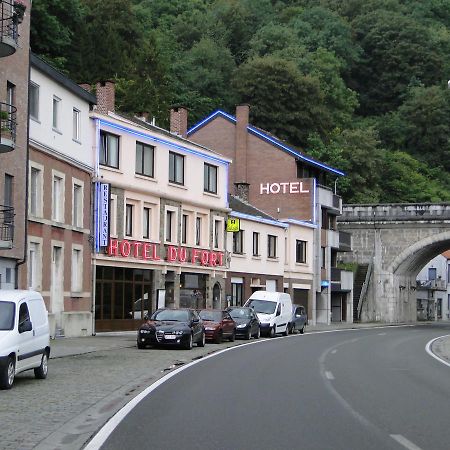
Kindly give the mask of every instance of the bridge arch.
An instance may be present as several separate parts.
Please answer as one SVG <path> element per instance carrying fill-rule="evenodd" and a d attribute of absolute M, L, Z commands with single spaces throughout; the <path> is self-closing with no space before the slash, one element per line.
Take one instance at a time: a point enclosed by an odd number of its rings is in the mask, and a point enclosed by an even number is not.
<path fill-rule="evenodd" d="M 394 259 L 388 269 L 388 271 L 396 275 L 410 275 L 416 277 L 422 268 L 432 259 L 445 251 L 450 249 L 450 230 L 445 232 L 432 235 L 413 244 L 405 249 L 396 257 Z"/>

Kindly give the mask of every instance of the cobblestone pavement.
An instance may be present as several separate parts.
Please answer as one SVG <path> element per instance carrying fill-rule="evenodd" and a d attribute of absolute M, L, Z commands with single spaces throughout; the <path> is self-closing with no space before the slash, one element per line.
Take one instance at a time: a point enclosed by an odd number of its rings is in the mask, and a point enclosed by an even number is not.
<path fill-rule="evenodd" d="M 164 374 L 165 370 L 176 364 L 184 363 L 230 345 L 238 345 L 246 341 L 220 344 L 208 344 L 203 348 L 194 347 L 191 351 L 172 349 L 156 349 L 138 350 L 135 345 L 135 335 L 123 337 L 118 345 L 113 348 L 77 355 L 51 359 L 49 365 L 49 374 L 47 380 L 36 380 L 32 371 L 20 374 L 16 377 L 13 389 L 0 392 L 0 449 L 23 450 L 35 448 L 39 450 L 80 449 L 93 433 L 99 429 L 114 413 L 141 391 Z M 74 340 L 73 351 L 80 345 L 80 339 Z M 97 338 L 85 338 L 88 341 Z M 85 350 L 91 350 L 88 344 Z"/>
<path fill-rule="evenodd" d="M 25 450 L 29 449 L 46 450 L 79 450 L 100 427 L 125 404 L 169 370 L 177 366 L 221 349 L 248 342 L 239 340 L 234 343 L 207 344 L 205 348 L 194 347 L 191 351 L 172 349 L 154 349 L 140 350 L 136 348 L 135 333 L 119 333 L 90 337 L 52 340 L 52 358 L 49 364 L 49 374 L 47 380 L 36 380 L 32 371 L 20 374 L 16 378 L 14 388 L 9 391 L 0 391 L 0 450 Z M 450 338 L 444 338 L 433 345 L 434 352 L 450 362 Z M 348 328 L 365 328 L 381 324 L 336 325 L 308 327 L 307 332 Z"/>

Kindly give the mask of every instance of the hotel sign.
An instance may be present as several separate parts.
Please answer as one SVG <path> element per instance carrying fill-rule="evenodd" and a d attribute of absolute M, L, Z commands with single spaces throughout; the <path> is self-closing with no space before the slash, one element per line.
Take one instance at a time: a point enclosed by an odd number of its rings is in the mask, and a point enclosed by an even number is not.
<path fill-rule="evenodd" d="M 209 267 L 224 266 L 224 254 L 223 252 L 200 249 L 196 248 L 182 247 L 171 245 L 161 246 L 157 244 L 147 242 L 110 239 L 109 244 L 106 250 L 106 254 L 113 257 L 130 258 L 146 261 L 163 261 L 171 263 L 200 265 Z"/>
<path fill-rule="evenodd" d="M 260 195 L 267 194 L 306 194 L 310 192 L 310 190 L 304 186 L 304 181 L 298 181 L 296 182 L 291 182 L 269 183 L 260 183 Z"/>
<path fill-rule="evenodd" d="M 239 232 L 240 230 L 240 220 L 235 218 L 228 218 L 227 220 L 226 227 L 226 231 L 229 232 Z"/>

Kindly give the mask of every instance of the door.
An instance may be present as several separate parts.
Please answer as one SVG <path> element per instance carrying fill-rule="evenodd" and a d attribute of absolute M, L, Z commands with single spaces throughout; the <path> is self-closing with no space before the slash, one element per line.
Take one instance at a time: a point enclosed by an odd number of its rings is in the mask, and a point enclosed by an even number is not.
<path fill-rule="evenodd" d="M 225 335 L 229 336 L 233 333 L 235 326 L 235 324 L 228 312 L 223 312 L 222 315 L 223 330 Z"/>
<path fill-rule="evenodd" d="M 16 367 L 16 372 L 22 371 L 35 366 L 37 361 L 40 361 L 41 355 L 35 355 L 36 351 L 33 326 L 30 315 L 28 306 L 26 302 L 19 303 L 18 312 L 18 318 L 16 328 L 18 332 L 17 358 Z"/>
<path fill-rule="evenodd" d="M 62 313 L 64 310 L 63 283 L 63 262 L 62 247 L 57 246 L 53 246 L 52 251 L 52 260 L 51 293 L 51 313 L 54 314 L 56 326 L 56 335 L 61 334 L 62 332 Z"/>

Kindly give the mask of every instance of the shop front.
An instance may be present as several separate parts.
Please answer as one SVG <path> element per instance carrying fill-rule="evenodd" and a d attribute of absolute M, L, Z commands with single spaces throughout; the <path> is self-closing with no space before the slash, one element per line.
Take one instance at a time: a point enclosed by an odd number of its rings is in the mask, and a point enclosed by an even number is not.
<path fill-rule="evenodd" d="M 111 240 L 104 253 L 98 255 L 95 264 L 95 328 L 96 332 L 109 331 L 136 330 L 142 323 L 145 317 L 161 307 L 174 307 L 202 309 L 222 306 L 222 293 L 224 289 L 225 265 L 223 252 L 212 251 L 203 249 L 169 245 L 163 245 L 144 242 Z"/>

